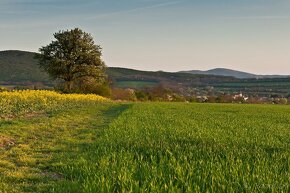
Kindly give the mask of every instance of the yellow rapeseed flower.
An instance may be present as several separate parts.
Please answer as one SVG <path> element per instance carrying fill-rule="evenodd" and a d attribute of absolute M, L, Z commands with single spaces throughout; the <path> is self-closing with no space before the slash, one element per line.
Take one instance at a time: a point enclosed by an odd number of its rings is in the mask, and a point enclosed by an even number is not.
<path fill-rule="evenodd" d="M 43 112 L 56 110 L 71 107 L 83 106 L 83 105 L 96 103 L 109 101 L 109 99 L 97 95 L 91 94 L 61 94 L 54 91 L 40 90 L 22 90 L 24 91 L 0 92 L 0 117 L 15 116 L 27 113 L 37 112 L 41 111 Z"/>

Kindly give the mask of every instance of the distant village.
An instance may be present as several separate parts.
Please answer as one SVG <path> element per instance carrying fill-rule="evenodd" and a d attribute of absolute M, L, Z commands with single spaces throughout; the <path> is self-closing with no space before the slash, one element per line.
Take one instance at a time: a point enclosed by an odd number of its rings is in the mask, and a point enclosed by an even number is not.
<path fill-rule="evenodd" d="M 125 88 L 127 89 L 118 88 L 112 88 L 112 99 L 117 100 L 140 101 L 157 101 L 180 102 L 187 102 L 210 103 L 237 103 L 260 104 L 290 104 L 290 96 L 283 96 L 275 94 L 270 94 L 267 96 L 259 96 L 259 94 L 254 95 L 244 94 L 243 92 L 235 93 L 227 93 L 220 91 L 213 91 L 213 89 L 207 90 L 192 89 L 186 90 L 182 88 L 178 88 L 174 90 L 165 87 L 161 85 L 151 88 L 139 89 Z"/>

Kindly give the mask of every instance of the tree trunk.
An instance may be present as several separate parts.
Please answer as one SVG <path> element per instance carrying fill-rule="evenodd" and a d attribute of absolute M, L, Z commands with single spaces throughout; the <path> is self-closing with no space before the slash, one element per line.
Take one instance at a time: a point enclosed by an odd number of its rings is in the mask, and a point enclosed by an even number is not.
<path fill-rule="evenodd" d="M 73 81 L 65 81 L 64 86 L 64 92 L 69 93 L 71 93 L 73 89 Z"/>
<path fill-rule="evenodd" d="M 73 81 L 68 81 L 68 92 L 71 93 L 73 88 Z"/>

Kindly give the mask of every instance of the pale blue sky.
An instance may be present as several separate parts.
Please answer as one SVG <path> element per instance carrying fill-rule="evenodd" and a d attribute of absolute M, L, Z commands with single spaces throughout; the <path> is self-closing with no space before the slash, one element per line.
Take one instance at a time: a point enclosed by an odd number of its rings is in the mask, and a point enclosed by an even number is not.
<path fill-rule="evenodd" d="M 93 35 L 97 44 L 103 47 L 104 60 L 108 66 L 116 66 L 147 70 L 158 70 L 173 71 L 199 69 L 204 70 L 217 67 L 224 67 L 261 74 L 290 74 L 290 0 L 285 0 L 0 0 L 0 50 L 18 50 L 37 51 L 39 47 L 46 45 L 53 40 L 52 34 L 57 31 L 78 27 Z"/>

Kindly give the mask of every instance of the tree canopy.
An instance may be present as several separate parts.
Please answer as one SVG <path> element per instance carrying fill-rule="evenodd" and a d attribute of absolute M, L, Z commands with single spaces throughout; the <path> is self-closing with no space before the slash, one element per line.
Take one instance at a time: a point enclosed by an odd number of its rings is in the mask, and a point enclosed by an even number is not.
<path fill-rule="evenodd" d="M 54 80 L 61 80 L 63 87 L 63 91 L 68 92 L 74 92 L 74 90 L 80 90 L 79 86 L 80 86 L 88 82 L 92 83 L 92 79 L 95 84 L 103 84 L 106 80 L 106 76 L 105 72 L 106 66 L 104 62 L 101 58 L 102 54 L 102 49 L 100 45 L 95 45 L 93 38 L 90 34 L 85 32 L 78 28 L 64 31 L 60 31 L 54 34 L 55 40 L 46 46 L 39 48 L 40 54 L 36 55 L 39 60 L 40 67 L 46 71 Z"/>

